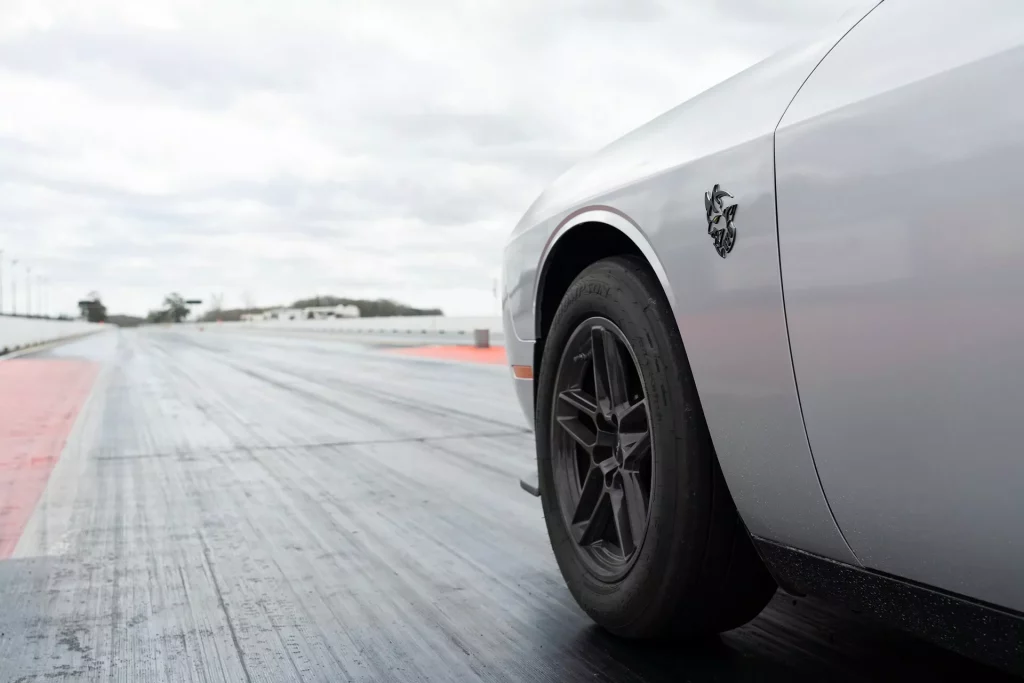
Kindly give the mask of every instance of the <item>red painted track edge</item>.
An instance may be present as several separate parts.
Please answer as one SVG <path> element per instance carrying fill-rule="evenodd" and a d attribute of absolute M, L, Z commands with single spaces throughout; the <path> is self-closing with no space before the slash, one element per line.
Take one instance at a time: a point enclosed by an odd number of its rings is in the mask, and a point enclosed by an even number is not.
<path fill-rule="evenodd" d="M 68 359 L 11 359 L 0 364 L 0 560 L 10 558 L 47 485 L 80 412 L 92 390 L 99 370 L 99 364 L 87 361 Z"/>

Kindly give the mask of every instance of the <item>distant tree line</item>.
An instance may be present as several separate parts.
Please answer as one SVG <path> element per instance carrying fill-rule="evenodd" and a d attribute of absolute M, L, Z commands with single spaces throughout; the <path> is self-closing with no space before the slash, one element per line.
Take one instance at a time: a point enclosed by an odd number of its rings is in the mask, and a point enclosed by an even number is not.
<path fill-rule="evenodd" d="M 143 324 L 147 322 L 146 318 L 122 314 L 112 314 L 107 316 L 106 322 L 112 325 L 116 325 L 120 327 L 135 327 Z"/>
<path fill-rule="evenodd" d="M 145 318 L 120 314 L 109 315 L 98 292 L 90 292 L 86 299 L 79 302 L 81 316 L 91 322 L 106 322 L 124 327 L 131 327 L 143 324 L 178 323 L 187 318 L 191 312 L 190 303 L 177 293 L 166 295 L 161 308 L 150 311 Z M 422 316 L 443 316 L 443 311 L 437 308 L 419 309 L 388 299 L 365 300 L 328 296 L 320 296 L 296 301 L 288 307 L 298 309 L 310 307 L 353 305 L 359 309 L 361 317 Z M 219 320 L 227 322 L 240 320 L 242 315 L 248 313 L 260 313 L 282 307 L 254 307 L 235 309 L 220 309 L 221 295 L 212 295 L 213 309 L 201 316 L 200 321 L 212 322 Z"/>
<path fill-rule="evenodd" d="M 443 316 L 443 311 L 437 308 L 429 309 L 421 309 L 413 307 L 388 299 L 365 300 L 345 298 L 333 296 L 320 296 L 296 301 L 286 308 L 300 308 L 343 305 L 354 305 L 359 309 L 361 317 L 367 318 L 374 317 L 409 316 Z M 283 307 L 275 306 L 273 307 L 258 307 L 234 309 L 212 310 L 203 315 L 201 319 L 208 322 L 219 320 L 227 322 L 238 321 L 243 314 L 259 313 Z"/>

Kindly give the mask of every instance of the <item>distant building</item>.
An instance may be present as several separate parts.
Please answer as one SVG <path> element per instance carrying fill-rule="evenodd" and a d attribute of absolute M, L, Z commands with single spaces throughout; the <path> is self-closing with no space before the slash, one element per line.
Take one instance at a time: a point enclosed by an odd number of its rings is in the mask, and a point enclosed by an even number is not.
<path fill-rule="evenodd" d="M 241 315 L 241 320 L 249 322 L 276 320 L 319 320 L 337 318 L 360 318 L 360 311 L 358 306 L 339 304 L 334 306 L 307 307 L 299 309 L 291 308 L 272 309 L 261 313 L 246 313 Z"/>
<path fill-rule="evenodd" d="M 360 317 L 360 311 L 358 307 L 354 305 L 339 304 L 334 306 L 329 306 L 309 307 L 301 309 L 302 317 L 306 319 L 350 318 L 356 318 Z"/>
<path fill-rule="evenodd" d="M 268 319 L 275 320 L 295 320 L 302 319 L 303 317 L 301 309 L 288 308 L 290 309 L 277 309 L 268 312 Z"/>

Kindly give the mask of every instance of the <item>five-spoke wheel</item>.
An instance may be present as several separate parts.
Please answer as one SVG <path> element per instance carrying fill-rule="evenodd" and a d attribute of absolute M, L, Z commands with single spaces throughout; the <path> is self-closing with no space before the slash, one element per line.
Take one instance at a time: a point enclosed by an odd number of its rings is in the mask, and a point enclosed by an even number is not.
<path fill-rule="evenodd" d="M 624 334 L 612 321 L 602 317 L 592 317 L 580 323 L 564 348 L 556 381 L 557 399 L 552 407 L 553 451 L 556 484 L 565 515 L 573 536 L 595 573 L 607 580 L 616 580 L 628 570 L 643 542 L 648 524 L 654 473 L 654 453 L 646 396 L 635 357 Z"/>

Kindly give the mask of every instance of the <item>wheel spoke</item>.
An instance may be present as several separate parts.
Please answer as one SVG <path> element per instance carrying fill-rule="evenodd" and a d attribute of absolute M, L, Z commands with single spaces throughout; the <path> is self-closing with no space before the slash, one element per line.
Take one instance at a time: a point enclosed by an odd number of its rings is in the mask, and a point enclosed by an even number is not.
<path fill-rule="evenodd" d="M 624 432 L 639 432 L 647 430 L 647 400 L 643 399 L 627 408 L 619 418 L 620 430 Z"/>
<path fill-rule="evenodd" d="M 595 378 L 595 391 L 598 407 L 605 418 L 611 418 L 615 411 L 628 403 L 625 372 L 614 335 L 601 326 L 595 326 L 591 332 L 593 352 L 592 354 Z"/>
<path fill-rule="evenodd" d="M 645 399 L 630 407 L 622 416 L 619 423 L 620 430 L 619 437 L 622 448 L 623 464 L 627 469 L 635 471 L 640 461 L 648 457 L 651 451 L 651 444 L 649 428 L 647 417 L 647 403 Z"/>
<path fill-rule="evenodd" d="M 572 532 L 578 543 L 582 545 L 588 545 L 601 538 L 607 521 L 607 497 L 603 482 L 604 476 L 599 467 L 594 466 L 590 468 L 584 481 L 579 500 L 571 524 Z"/>
<path fill-rule="evenodd" d="M 623 502 L 628 520 L 628 525 L 634 539 L 642 538 L 647 519 L 647 510 L 649 506 L 649 499 L 643 492 L 638 475 L 633 472 L 621 471 L 622 482 Z"/>
<path fill-rule="evenodd" d="M 559 398 L 566 403 L 593 419 L 597 417 L 598 413 L 598 407 L 595 399 L 587 393 L 580 389 L 570 389 L 560 393 Z"/>
<path fill-rule="evenodd" d="M 622 451 L 623 466 L 628 470 L 632 471 L 636 471 L 642 461 L 650 457 L 651 451 L 651 445 L 650 434 L 647 430 L 642 432 L 620 433 L 620 440 Z"/>
<path fill-rule="evenodd" d="M 619 548 L 623 559 L 628 558 L 635 550 L 634 538 L 639 538 L 640 534 L 634 532 L 629 512 L 629 507 L 622 490 L 612 489 L 608 495 L 611 505 L 613 521 Z"/>
<path fill-rule="evenodd" d="M 561 417 L 557 419 L 558 423 L 587 453 L 592 454 L 595 446 L 598 440 L 597 434 L 590 429 L 584 422 L 577 418 L 573 417 Z"/>

